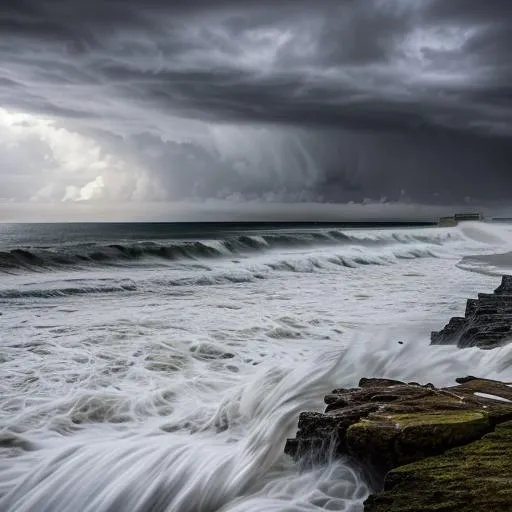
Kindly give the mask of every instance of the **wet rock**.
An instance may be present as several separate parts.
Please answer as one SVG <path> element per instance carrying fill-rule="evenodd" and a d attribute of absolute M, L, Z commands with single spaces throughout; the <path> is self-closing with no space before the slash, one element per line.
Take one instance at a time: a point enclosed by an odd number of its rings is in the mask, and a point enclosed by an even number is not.
<path fill-rule="evenodd" d="M 510 476 L 512 453 L 512 425 L 498 427 L 512 421 L 512 384 L 468 376 L 457 379 L 457 385 L 438 389 L 431 384 L 406 383 L 387 379 L 361 379 L 359 388 L 336 389 L 326 397 L 327 407 L 325 413 L 307 412 L 300 414 L 296 438 L 287 440 L 285 452 L 305 462 L 325 462 L 332 457 L 348 456 L 373 475 L 386 476 L 383 492 L 369 497 L 365 506 L 366 512 L 412 512 L 481 510 L 477 507 L 484 503 L 482 496 L 490 491 L 498 493 L 490 502 L 497 512 L 512 510 Z M 473 507 L 457 508 L 466 498 Z M 504 435 L 507 439 L 501 446 L 499 441 Z M 500 469 L 507 470 L 499 476 Z"/>
<path fill-rule="evenodd" d="M 512 464 L 512 422 L 506 422 L 497 426 L 495 431 L 486 435 L 480 440 L 459 448 L 452 449 L 439 456 L 427 458 L 392 470 L 386 475 L 383 492 L 370 496 L 365 503 L 365 512 L 424 512 L 445 511 L 470 512 L 488 510 L 495 512 L 510 512 L 512 508 L 512 488 L 511 484 Z"/>
<path fill-rule="evenodd" d="M 287 439 L 284 452 L 294 457 L 303 459 L 309 462 L 324 462 L 332 456 L 341 456 L 347 453 L 346 432 L 350 426 L 369 414 L 378 410 L 378 404 L 365 403 L 347 407 L 337 412 L 329 411 L 325 413 L 307 412 L 300 414 L 299 418 L 297 435 L 295 439 Z"/>
<path fill-rule="evenodd" d="M 504 383 L 472 377 L 460 378 L 458 385 L 444 388 L 436 388 L 430 384 L 422 385 L 384 379 L 362 379 L 359 388 L 335 390 L 326 397 L 327 408 L 324 413 L 308 412 L 300 414 L 296 438 L 287 440 L 285 452 L 297 458 L 312 458 L 317 461 L 333 455 L 348 455 L 367 466 L 383 473 L 392 468 L 418 460 L 479 439 L 485 434 L 492 431 L 497 423 L 512 419 L 512 387 Z"/>
<path fill-rule="evenodd" d="M 468 299 L 464 317 L 453 317 L 442 330 L 431 334 L 431 344 L 456 344 L 461 348 L 471 347 L 475 346 L 480 348 L 491 349 L 512 341 L 512 276 L 504 275 L 500 286 L 491 294 L 480 293 L 477 299 Z"/>
<path fill-rule="evenodd" d="M 494 293 L 500 295 L 512 295 L 512 276 L 508 275 L 504 275 L 502 279 L 502 282 L 500 286 L 496 289 Z"/>
<path fill-rule="evenodd" d="M 380 387 L 384 386 L 403 385 L 404 383 L 400 381 L 396 380 L 389 379 L 371 378 L 361 378 L 358 385 L 361 388 L 372 388 L 376 386 L 380 386 Z"/>

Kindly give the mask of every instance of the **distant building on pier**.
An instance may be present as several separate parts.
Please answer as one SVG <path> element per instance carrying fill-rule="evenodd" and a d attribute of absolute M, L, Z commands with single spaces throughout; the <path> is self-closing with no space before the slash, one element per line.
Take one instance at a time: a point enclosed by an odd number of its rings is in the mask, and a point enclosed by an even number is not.
<path fill-rule="evenodd" d="M 451 227 L 456 226 L 459 222 L 470 221 L 483 221 L 484 219 L 482 212 L 464 212 L 462 213 L 457 213 L 452 216 L 442 217 L 439 220 L 438 225 L 441 227 Z"/>

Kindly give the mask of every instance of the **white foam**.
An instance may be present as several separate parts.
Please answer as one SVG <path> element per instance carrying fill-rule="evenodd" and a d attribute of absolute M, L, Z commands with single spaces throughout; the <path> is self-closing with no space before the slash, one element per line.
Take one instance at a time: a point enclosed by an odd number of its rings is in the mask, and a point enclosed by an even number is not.
<path fill-rule="evenodd" d="M 504 402 L 512 403 L 512 400 L 507 399 L 499 396 L 485 393 L 479 392 L 475 392 L 474 395 L 481 397 Z"/>
<path fill-rule="evenodd" d="M 459 237 L 440 239 L 457 230 L 386 231 L 370 230 L 360 235 L 379 244 L 273 250 L 234 260 L 223 258 L 208 260 L 208 266 L 175 262 L 159 266 L 3 276 L 1 289 L 62 289 L 73 279 L 97 283 L 129 279 L 134 289 L 128 293 L 12 297 L 2 301 L 0 416 L 5 441 L 0 448 L 0 510 L 22 512 L 82 510 L 91 512 L 220 510 L 228 511 L 341 509 L 360 512 L 369 487 L 344 460 L 302 472 L 283 452 L 285 440 L 295 432 L 299 411 L 323 409 L 322 397 L 335 387 L 354 387 L 361 377 L 384 377 L 449 385 L 457 377 L 470 374 L 511 381 L 512 347 L 487 351 L 428 346 L 429 330 L 438 329 L 452 316 L 463 312 L 466 298 L 498 286 L 499 280 L 490 276 L 470 274 L 455 267 L 454 263 L 482 244 Z"/>
<path fill-rule="evenodd" d="M 490 245 L 512 245 L 512 233 L 509 225 L 501 225 L 479 222 L 461 222 L 456 229 L 466 237 L 477 242 Z"/>

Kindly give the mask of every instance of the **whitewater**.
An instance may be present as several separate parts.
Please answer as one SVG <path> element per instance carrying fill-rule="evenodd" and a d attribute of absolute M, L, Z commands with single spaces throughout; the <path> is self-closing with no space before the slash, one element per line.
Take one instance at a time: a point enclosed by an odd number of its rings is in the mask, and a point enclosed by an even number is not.
<path fill-rule="evenodd" d="M 295 433 L 299 413 L 304 410 L 323 410 L 323 396 L 335 388 L 356 386 L 360 377 L 383 377 L 448 385 L 458 376 L 473 375 L 512 381 L 512 345 L 490 351 L 429 345 L 430 331 L 441 329 L 451 316 L 463 314 L 466 299 L 494 289 L 512 265 L 512 226 L 468 222 L 453 228 L 415 227 L 348 229 L 337 227 L 271 227 L 181 231 L 169 225 L 0 226 L 0 512 L 316 511 L 325 510 L 361 511 L 370 489 L 363 475 L 343 459 L 312 467 L 298 464 L 283 453 L 285 441 Z"/>

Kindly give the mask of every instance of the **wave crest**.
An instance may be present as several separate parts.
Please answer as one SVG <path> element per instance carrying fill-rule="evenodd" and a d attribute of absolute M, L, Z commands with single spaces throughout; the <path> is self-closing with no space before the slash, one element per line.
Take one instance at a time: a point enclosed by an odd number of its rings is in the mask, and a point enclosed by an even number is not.
<path fill-rule="evenodd" d="M 16 249 L 0 252 L 0 272 L 11 273 L 18 271 L 42 271 L 63 268 L 82 268 L 88 266 L 104 266 L 127 265 L 151 259 L 164 261 L 185 260 L 197 260 L 215 258 L 242 256 L 246 254 L 270 251 L 274 249 L 303 248 L 318 246 L 384 246 L 397 244 L 404 245 L 422 243 L 439 246 L 445 243 L 462 239 L 458 233 L 445 230 L 418 232 L 414 233 L 403 231 L 348 232 L 333 230 L 315 232 L 293 233 L 268 233 L 257 235 L 240 235 L 219 240 L 199 241 L 176 241 L 165 244 L 149 242 L 126 245 L 121 244 L 76 246 L 60 246 L 42 249 Z"/>

